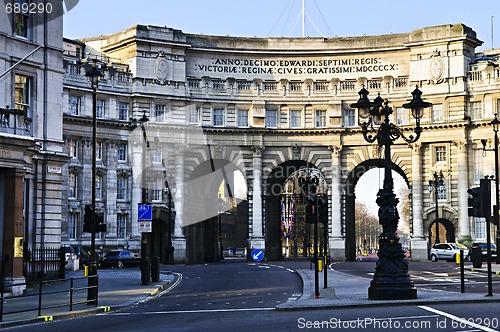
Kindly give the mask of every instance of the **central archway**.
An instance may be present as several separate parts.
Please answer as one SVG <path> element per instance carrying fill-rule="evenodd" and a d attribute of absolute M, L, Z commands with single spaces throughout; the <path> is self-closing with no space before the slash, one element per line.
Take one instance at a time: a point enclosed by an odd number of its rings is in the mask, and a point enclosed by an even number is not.
<path fill-rule="evenodd" d="M 385 160 L 381 159 L 370 159 L 356 166 L 349 174 L 347 178 L 345 196 L 345 245 L 346 261 L 355 261 L 357 250 L 356 246 L 355 205 L 356 197 L 355 192 L 355 188 L 361 176 L 371 169 L 376 168 L 384 168 L 385 164 Z M 402 169 L 396 164 L 392 163 L 392 170 L 399 174 L 403 178 L 407 185 L 409 184 L 408 178 Z M 373 196 L 373 200 L 377 199 Z"/>
<path fill-rule="evenodd" d="M 281 222 L 282 196 L 284 192 L 284 187 L 285 183 L 292 175 L 305 169 L 316 169 L 315 165 L 302 160 L 294 160 L 285 162 L 274 168 L 268 177 L 266 182 L 265 211 L 265 254 L 268 260 L 283 260 L 282 241 Z"/>

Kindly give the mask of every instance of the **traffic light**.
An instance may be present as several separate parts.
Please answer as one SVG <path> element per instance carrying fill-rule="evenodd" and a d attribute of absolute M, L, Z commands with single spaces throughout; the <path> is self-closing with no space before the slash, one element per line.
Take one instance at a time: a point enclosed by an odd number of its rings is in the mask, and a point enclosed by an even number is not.
<path fill-rule="evenodd" d="M 97 228 L 96 232 L 100 233 L 101 232 L 105 232 L 107 231 L 107 227 L 105 223 L 104 222 L 104 214 L 102 213 L 98 213 L 100 214 L 96 214 L 97 222 L 96 221 Z"/>
<path fill-rule="evenodd" d="M 319 215 L 319 222 L 325 224 L 328 222 L 328 203 L 326 197 L 321 197 L 317 199 L 317 203 Z"/>
<path fill-rule="evenodd" d="M 94 211 L 91 206 L 92 205 L 86 205 L 84 209 L 84 220 L 83 231 L 88 233 L 92 233 L 94 229 L 94 225 L 95 215 Z"/>
<path fill-rule="evenodd" d="M 468 197 L 468 215 L 474 217 L 484 217 L 489 220 L 491 213 L 491 184 L 490 179 L 480 179 L 480 187 L 476 187 L 468 189 L 468 193 L 473 197 Z"/>
<path fill-rule="evenodd" d="M 104 221 L 104 213 L 97 213 L 92 209 L 91 205 L 86 205 L 85 207 L 83 231 L 89 233 L 98 233 L 107 231 L 107 227 Z"/>

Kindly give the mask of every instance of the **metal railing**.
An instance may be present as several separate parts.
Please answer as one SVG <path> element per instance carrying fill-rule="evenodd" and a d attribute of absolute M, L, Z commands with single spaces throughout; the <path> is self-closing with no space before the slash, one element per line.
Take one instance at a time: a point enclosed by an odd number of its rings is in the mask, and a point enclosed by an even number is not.
<path fill-rule="evenodd" d="M 87 290 L 91 288 L 95 288 L 98 295 L 98 275 L 93 276 L 63 279 L 59 279 L 15 284 L 15 287 L 26 286 L 26 292 L 21 295 L 15 295 L 5 292 L 5 288 L 12 286 L 2 285 L 0 292 L 0 322 L 4 321 L 5 316 L 9 316 L 13 320 L 20 320 L 34 317 L 32 312 L 36 312 L 37 316 L 50 315 L 61 312 L 60 308 L 68 308 L 69 311 L 73 311 L 76 307 L 86 305 L 92 305 L 97 306 L 98 299 L 92 300 L 87 300 Z M 88 286 L 89 282 L 89 278 L 96 278 L 95 286 Z"/>

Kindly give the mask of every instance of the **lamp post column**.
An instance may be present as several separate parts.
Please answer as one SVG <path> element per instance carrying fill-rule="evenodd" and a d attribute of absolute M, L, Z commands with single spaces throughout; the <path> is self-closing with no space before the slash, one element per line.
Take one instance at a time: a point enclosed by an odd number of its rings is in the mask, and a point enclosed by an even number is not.
<path fill-rule="evenodd" d="M 497 251 L 496 264 L 500 264 L 500 256 L 498 252 L 500 245 L 500 231 L 499 214 L 500 200 L 499 189 L 500 191 L 499 183 L 500 179 L 499 178 L 499 154 L 498 149 L 499 149 L 498 126 L 498 120 L 495 114 L 495 120 L 496 126 L 494 123 L 494 130 L 495 134 L 494 136 L 495 158 L 495 204 L 496 206 L 494 212 L 494 222 L 496 226 L 496 245 Z"/>

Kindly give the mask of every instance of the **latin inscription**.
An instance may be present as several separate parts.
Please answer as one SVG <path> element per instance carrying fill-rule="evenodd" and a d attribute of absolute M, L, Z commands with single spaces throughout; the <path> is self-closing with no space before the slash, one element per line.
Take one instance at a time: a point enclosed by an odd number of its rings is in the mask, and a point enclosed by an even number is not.
<path fill-rule="evenodd" d="M 196 64 L 195 68 L 200 71 L 210 73 L 239 74 L 256 74 L 279 75 L 325 74 L 345 74 L 350 73 L 355 74 L 359 73 L 382 72 L 393 72 L 398 70 L 398 63 L 388 63 L 379 58 L 368 58 L 324 59 L 304 60 L 247 59 L 212 58 L 209 64 Z"/>

